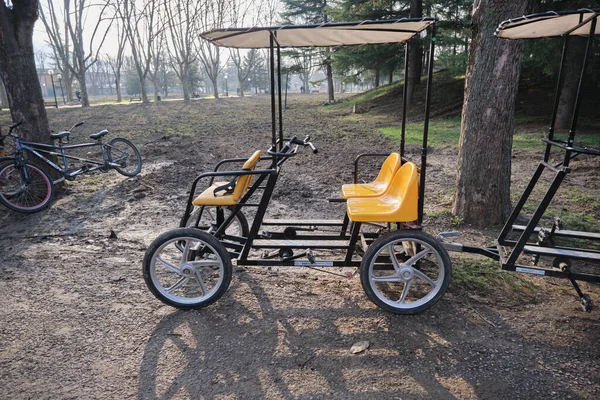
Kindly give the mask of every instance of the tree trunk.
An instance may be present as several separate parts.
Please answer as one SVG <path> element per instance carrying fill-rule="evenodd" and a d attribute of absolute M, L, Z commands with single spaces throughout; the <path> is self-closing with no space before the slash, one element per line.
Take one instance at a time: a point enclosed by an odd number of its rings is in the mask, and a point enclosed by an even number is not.
<path fill-rule="evenodd" d="M 115 85 L 117 96 L 117 103 L 123 102 L 122 101 L 122 96 L 121 92 L 120 83 L 121 78 L 119 74 L 115 75 Z"/>
<path fill-rule="evenodd" d="M 63 83 L 65 86 L 65 90 L 66 100 L 69 104 L 73 101 L 72 84 L 72 77 L 70 74 L 64 73 L 63 76 L 64 78 Z"/>
<path fill-rule="evenodd" d="M 465 81 L 465 96 L 462 114 L 458 171 L 453 204 L 453 213 L 463 218 L 465 222 L 478 226 L 486 226 L 496 223 L 503 223 L 511 210 L 510 195 L 511 159 L 512 138 L 514 127 L 514 109 L 520 71 L 523 43 L 519 41 L 503 40 L 494 37 L 494 31 L 500 22 L 509 18 L 526 14 L 533 1 L 503 0 L 475 0 L 472 25 L 472 41 Z"/>
<path fill-rule="evenodd" d="M 148 97 L 146 88 L 145 83 L 145 76 L 144 78 L 141 74 L 139 79 L 140 81 L 140 96 L 142 100 L 142 102 L 146 104 L 150 102 Z"/>
<path fill-rule="evenodd" d="M 0 80 L 0 109 L 9 107 L 8 106 L 8 100 L 6 90 L 3 83 L 1 79 Z"/>
<path fill-rule="evenodd" d="M 183 94 L 184 99 L 184 103 L 188 103 L 190 102 L 189 77 L 189 66 L 190 65 L 186 64 L 181 67 L 180 71 Z"/>
<path fill-rule="evenodd" d="M 377 68 L 375 70 L 375 79 L 374 77 L 375 83 L 375 87 L 379 87 L 380 83 L 380 70 L 381 69 Z"/>
<path fill-rule="evenodd" d="M 239 90 L 239 95 L 240 97 L 244 97 L 244 91 L 243 87 L 244 81 L 243 83 L 241 79 L 238 79 L 239 86 L 240 92 Z"/>
<path fill-rule="evenodd" d="M 586 47 L 587 38 L 574 36 L 570 36 L 569 40 L 567 56 L 564 68 L 564 78 L 555 126 L 557 130 L 560 129 L 569 129 L 572 121 L 573 111 L 576 98 L 580 74 L 583 61 L 583 57 Z"/>
<path fill-rule="evenodd" d="M 158 82 L 158 79 L 155 77 L 152 81 L 154 93 L 154 100 L 155 104 L 158 104 L 160 94 Z"/>
<path fill-rule="evenodd" d="M 217 82 L 217 78 L 216 76 L 212 77 L 213 76 L 209 77 L 211 81 L 213 90 L 213 95 L 215 99 L 219 99 L 219 96 Z"/>
<path fill-rule="evenodd" d="M 405 83 L 407 86 L 407 107 L 411 106 L 415 89 L 421 82 L 423 49 L 420 38 L 416 37 L 409 42 L 409 60 L 407 77 L 405 79 Z M 422 0 L 411 0 L 410 17 L 413 18 L 417 18 L 422 17 Z"/>
<path fill-rule="evenodd" d="M 41 89 L 37 75 L 32 40 L 34 25 L 38 17 L 38 1 L 22 1 L 14 2 L 12 10 L 8 8 L 3 0 L 0 4 L 0 78 L 4 83 L 13 122 L 25 121 L 19 130 L 25 140 L 47 143 L 52 143 L 49 133 L 49 127 Z"/>
<path fill-rule="evenodd" d="M 85 77 L 85 72 L 81 73 L 78 73 L 75 77 L 79 83 L 81 95 L 81 101 L 82 107 L 88 107 L 90 106 Z M 85 70 L 80 70 L 83 71 Z"/>

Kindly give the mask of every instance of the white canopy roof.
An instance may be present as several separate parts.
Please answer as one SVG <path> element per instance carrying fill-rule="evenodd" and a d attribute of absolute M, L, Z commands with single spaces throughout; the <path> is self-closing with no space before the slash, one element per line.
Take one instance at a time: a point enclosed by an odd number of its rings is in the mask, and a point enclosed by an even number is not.
<path fill-rule="evenodd" d="M 277 44 L 281 47 L 320 47 L 394 43 L 404 43 L 420 32 L 435 23 L 435 18 L 404 18 L 393 20 L 382 20 L 342 23 L 331 23 L 316 25 L 297 25 L 266 27 L 216 29 L 201 34 L 201 37 L 218 46 L 241 48 L 270 48 L 270 31 L 275 34 Z"/>
<path fill-rule="evenodd" d="M 597 20 L 594 35 L 600 34 L 600 20 L 599 22 L 600 9 L 583 9 L 575 11 L 555 12 L 539 13 L 508 20 L 501 23 L 496 31 L 496 36 L 508 39 L 519 39 L 534 38 L 553 37 L 567 35 L 589 36 L 592 22 L 595 18 Z"/>

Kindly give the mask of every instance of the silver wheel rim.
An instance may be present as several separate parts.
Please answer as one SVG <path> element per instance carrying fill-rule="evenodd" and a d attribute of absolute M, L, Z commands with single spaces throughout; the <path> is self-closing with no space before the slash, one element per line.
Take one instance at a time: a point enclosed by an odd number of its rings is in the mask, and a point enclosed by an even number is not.
<path fill-rule="evenodd" d="M 416 238 L 403 238 L 391 242 L 382 247 L 374 256 L 368 274 L 370 288 L 381 301 L 390 306 L 397 309 L 413 309 L 428 303 L 439 293 L 442 288 L 445 275 L 444 264 L 441 256 L 438 251 L 429 244 Z"/>
<path fill-rule="evenodd" d="M 187 236 L 174 238 L 164 243 L 152 256 L 150 267 L 150 275 L 156 289 L 165 297 L 174 302 L 182 304 L 194 304 L 206 301 L 216 293 L 223 283 L 225 270 L 223 261 L 214 248 L 202 240 L 197 238 Z M 193 252 L 199 252 L 203 253 L 200 257 L 196 256 L 191 260 Z"/>

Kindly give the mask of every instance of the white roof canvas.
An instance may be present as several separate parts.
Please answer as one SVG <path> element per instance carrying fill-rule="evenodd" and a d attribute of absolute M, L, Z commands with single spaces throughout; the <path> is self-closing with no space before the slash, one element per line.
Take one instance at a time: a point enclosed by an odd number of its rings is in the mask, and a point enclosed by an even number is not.
<path fill-rule="evenodd" d="M 318 47 L 341 46 L 372 44 L 399 43 L 405 42 L 434 23 L 434 18 L 413 19 L 405 18 L 404 19 L 342 23 L 334 23 L 318 25 L 298 25 L 267 27 L 217 29 L 204 33 L 200 36 L 218 46 L 240 48 L 270 48 L 270 32 L 274 32 L 277 44 L 281 47 Z"/>

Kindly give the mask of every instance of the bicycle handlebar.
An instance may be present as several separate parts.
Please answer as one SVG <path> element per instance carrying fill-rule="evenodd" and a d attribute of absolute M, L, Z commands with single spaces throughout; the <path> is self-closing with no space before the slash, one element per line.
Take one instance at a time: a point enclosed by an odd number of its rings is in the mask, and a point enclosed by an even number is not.
<path fill-rule="evenodd" d="M 299 139 L 295 136 L 288 140 L 283 147 L 280 152 L 276 152 L 273 147 L 266 153 L 277 156 L 290 156 L 296 153 L 296 150 L 290 152 L 291 145 L 304 146 L 304 147 L 309 146 L 314 154 L 318 154 L 318 148 L 310 141 L 310 137 L 308 134 L 303 140 Z"/>
<path fill-rule="evenodd" d="M 80 122 L 79 122 L 72 126 L 69 130 L 69 131 L 73 130 L 73 129 L 78 127 L 84 124 L 85 122 L 86 121 L 82 121 Z"/>

